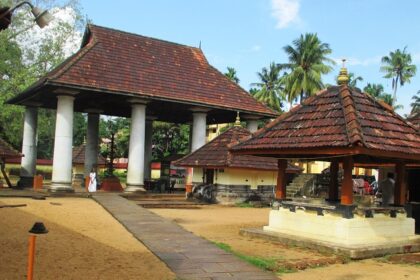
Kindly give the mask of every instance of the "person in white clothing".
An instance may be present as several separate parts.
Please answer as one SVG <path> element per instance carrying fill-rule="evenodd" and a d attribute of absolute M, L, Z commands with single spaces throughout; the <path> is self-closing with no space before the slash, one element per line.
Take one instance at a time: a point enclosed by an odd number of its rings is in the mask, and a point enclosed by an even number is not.
<path fill-rule="evenodd" d="M 89 179 L 88 191 L 91 192 L 96 192 L 97 188 L 96 172 L 95 171 L 93 167 L 89 175 L 90 181 Z"/>

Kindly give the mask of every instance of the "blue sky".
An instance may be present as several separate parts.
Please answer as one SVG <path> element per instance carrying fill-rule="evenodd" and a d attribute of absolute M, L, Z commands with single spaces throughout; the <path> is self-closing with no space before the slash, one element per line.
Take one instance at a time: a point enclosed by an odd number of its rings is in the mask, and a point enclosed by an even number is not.
<path fill-rule="evenodd" d="M 379 71 L 381 58 L 398 48 L 402 49 L 406 47 L 418 68 L 418 75 L 397 91 L 398 103 L 405 107 L 397 113 L 406 114 L 410 111 L 411 98 L 420 88 L 420 18 L 417 14 L 420 10 L 420 0 L 347 0 L 343 1 L 329 0 L 211 0 L 204 1 L 194 0 L 126 0 L 118 1 L 80 0 L 83 11 L 94 24 L 193 46 L 201 46 L 210 63 L 221 71 L 226 72 L 227 66 L 234 67 L 237 71 L 241 86 L 248 91 L 251 83 L 258 81 L 256 73 L 273 62 L 280 63 L 287 61 L 283 48 L 304 33 L 309 32 L 317 33 L 322 42 L 328 43 L 333 51 L 331 58 L 336 59 L 346 58 L 348 70 L 365 79 L 357 86 L 363 88 L 367 82 L 383 84 L 386 92 L 392 93 L 391 81 L 383 78 L 383 74 Z M 336 64 L 334 72 L 324 77 L 324 83 L 334 84 L 341 64 Z"/>

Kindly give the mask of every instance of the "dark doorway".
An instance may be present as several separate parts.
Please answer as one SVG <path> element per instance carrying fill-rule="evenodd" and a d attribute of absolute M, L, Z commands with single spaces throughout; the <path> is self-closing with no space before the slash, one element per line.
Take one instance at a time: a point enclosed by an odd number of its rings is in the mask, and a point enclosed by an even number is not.
<path fill-rule="evenodd" d="M 214 182 L 214 169 L 206 169 L 205 174 L 205 183 L 208 184 L 213 184 Z"/>

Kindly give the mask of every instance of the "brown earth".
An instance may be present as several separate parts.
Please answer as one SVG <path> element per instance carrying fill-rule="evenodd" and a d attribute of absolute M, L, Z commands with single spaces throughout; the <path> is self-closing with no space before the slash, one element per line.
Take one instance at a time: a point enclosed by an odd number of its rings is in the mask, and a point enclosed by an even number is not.
<path fill-rule="evenodd" d="M 246 208 L 215 206 L 207 206 L 200 209 L 157 209 L 151 210 L 162 216 L 173 220 L 186 229 L 198 235 L 215 242 L 220 242 L 230 245 L 234 251 L 244 255 L 258 257 L 275 260 L 277 266 L 275 270 L 280 271 L 295 271 L 291 273 L 281 273 L 281 279 L 377 279 L 385 280 L 390 279 L 420 279 L 420 266 L 416 265 L 409 265 L 398 262 L 391 263 L 392 258 L 384 258 L 354 262 L 350 262 L 332 255 L 321 254 L 304 248 L 290 247 L 277 243 L 260 239 L 246 237 L 239 235 L 239 228 L 260 227 L 268 223 L 269 208 Z M 418 258 L 420 254 L 411 254 L 410 259 Z"/>
<path fill-rule="evenodd" d="M 36 200 L 24 198 L 0 198 L 0 205 L 21 204 L 27 204 L 27 207 L 9 208 L 0 208 L 0 279 L 26 279 L 26 273 L 29 230 L 35 222 L 42 221 L 49 230 L 49 234 L 37 236 L 36 245 L 36 256 L 34 274 L 34 279 L 156 279 L 175 279 L 175 275 L 165 265 L 97 203 L 90 199 L 78 198 L 48 198 L 44 200 Z"/>

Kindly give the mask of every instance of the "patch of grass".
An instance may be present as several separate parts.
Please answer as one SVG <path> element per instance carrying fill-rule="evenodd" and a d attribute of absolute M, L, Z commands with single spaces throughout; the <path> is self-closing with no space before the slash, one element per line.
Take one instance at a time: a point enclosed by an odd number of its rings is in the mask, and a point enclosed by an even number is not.
<path fill-rule="evenodd" d="M 248 202 L 239 202 L 241 203 L 236 203 L 235 205 L 236 207 L 245 208 L 253 208 L 254 206 Z"/>
<path fill-rule="evenodd" d="M 227 252 L 232 254 L 245 261 L 253 265 L 265 270 L 270 271 L 277 273 L 288 273 L 293 272 L 296 270 L 286 268 L 284 267 L 278 267 L 276 260 L 277 259 L 265 258 L 257 257 L 245 255 L 241 253 L 233 251 L 230 245 L 227 244 L 222 242 L 213 242 L 216 246 Z"/>

